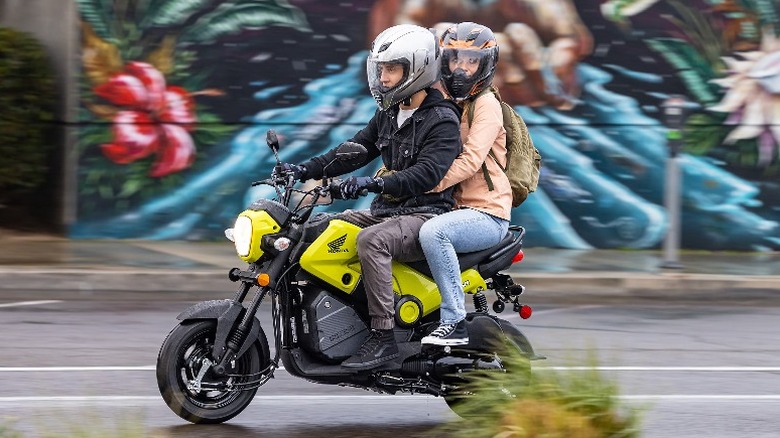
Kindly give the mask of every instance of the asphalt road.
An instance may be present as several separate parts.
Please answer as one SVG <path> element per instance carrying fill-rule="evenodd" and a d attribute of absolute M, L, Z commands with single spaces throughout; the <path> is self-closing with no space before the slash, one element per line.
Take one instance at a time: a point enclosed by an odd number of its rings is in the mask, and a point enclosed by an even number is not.
<path fill-rule="evenodd" d="M 425 396 L 388 396 L 355 389 L 312 384 L 293 377 L 280 370 L 243 413 L 226 424 L 213 426 L 190 425 L 171 412 L 158 395 L 153 368 L 160 344 L 175 322 L 175 317 L 189 302 L 57 301 L 13 301 L 0 299 L 0 417 L 0 431 L 7 426 L 28 436 L 70 436 L 81 430 L 91 430 L 94 436 L 119 436 L 122 429 L 136 430 L 150 437 L 265 437 L 269 436 L 308 437 L 373 437 L 418 436 L 455 417 L 442 399 Z M 583 365 L 588 352 L 596 351 L 601 371 L 620 385 L 623 402 L 644 407 L 643 437 L 776 437 L 780 428 L 780 355 L 777 348 L 780 325 L 780 307 L 728 307 L 709 304 L 705 307 L 683 306 L 592 305 L 538 305 L 530 321 L 511 316 L 547 360 L 536 365 L 566 370 Z"/>

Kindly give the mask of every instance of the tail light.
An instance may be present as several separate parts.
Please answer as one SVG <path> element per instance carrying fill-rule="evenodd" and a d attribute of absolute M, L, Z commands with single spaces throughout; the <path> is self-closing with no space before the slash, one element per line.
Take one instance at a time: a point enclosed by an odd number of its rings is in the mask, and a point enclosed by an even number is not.
<path fill-rule="evenodd" d="M 517 254 L 513 257 L 512 262 L 513 264 L 522 261 L 524 257 L 524 254 L 522 250 L 519 250 Z"/>
<path fill-rule="evenodd" d="M 531 317 L 532 313 L 533 312 L 531 307 L 527 305 L 522 305 L 519 311 L 519 314 L 522 319 L 527 319 Z"/>

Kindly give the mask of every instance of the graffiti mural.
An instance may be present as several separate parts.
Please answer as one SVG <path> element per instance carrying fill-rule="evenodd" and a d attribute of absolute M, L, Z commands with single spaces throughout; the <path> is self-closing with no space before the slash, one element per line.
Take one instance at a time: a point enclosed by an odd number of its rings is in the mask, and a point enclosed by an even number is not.
<path fill-rule="evenodd" d="M 668 221 L 662 204 L 669 131 L 662 108 L 671 96 L 684 96 L 689 109 L 683 130 L 683 246 L 689 248 L 755 250 L 780 248 L 780 6 L 773 0 L 580 0 L 375 0 L 335 2 L 320 0 L 79 0 L 82 31 L 81 126 L 79 138 L 79 210 L 69 234 L 75 238 L 216 239 L 253 198 L 272 195 L 267 189 L 246 187 L 269 174 L 275 160 L 265 144 L 265 131 L 275 129 L 282 141 L 281 159 L 296 163 L 337 145 L 363 127 L 377 108 L 365 85 L 366 46 L 382 28 L 408 21 L 436 29 L 449 22 L 470 20 L 491 26 L 500 42 L 499 69 L 495 81 L 503 96 L 523 116 L 544 159 L 539 189 L 513 212 L 513 222 L 527 227 L 527 245 L 566 248 L 656 248 L 662 243 Z M 335 202 L 331 210 L 368 207 L 368 199 Z"/>

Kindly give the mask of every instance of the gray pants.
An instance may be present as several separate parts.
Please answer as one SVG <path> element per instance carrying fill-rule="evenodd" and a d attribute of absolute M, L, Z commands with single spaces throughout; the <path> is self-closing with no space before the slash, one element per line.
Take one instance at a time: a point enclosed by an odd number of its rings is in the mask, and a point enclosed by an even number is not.
<path fill-rule="evenodd" d="M 423 260 L 424 256 L 418 239 L 420 227 L 435 214 L 419 213 L 394 217 L 375 217 L 367 211 L 347 211 L 337 215 L 337 218 L 364 227 L 357 235 L 357 250 L 362 268 L 364 287 L 366 291 L 372 329 L 386 330 L 394 328 L 394 293 L 392 289 L 392 261 L 409 262 Z"/>

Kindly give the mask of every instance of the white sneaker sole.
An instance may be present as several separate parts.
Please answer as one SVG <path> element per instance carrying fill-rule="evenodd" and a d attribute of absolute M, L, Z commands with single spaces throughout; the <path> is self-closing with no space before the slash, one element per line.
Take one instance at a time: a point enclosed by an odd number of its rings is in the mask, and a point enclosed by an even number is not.
<path fill-rule="evenodd" d="M 427 337 L 422 338 L 421 343 L 423 345 L 452 346 L 466 345 L 470 342 L 468 338 L 462 339 L 455 339 L 449 340 L 436 337 L 431 337 L 427 336 Z"/>

